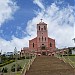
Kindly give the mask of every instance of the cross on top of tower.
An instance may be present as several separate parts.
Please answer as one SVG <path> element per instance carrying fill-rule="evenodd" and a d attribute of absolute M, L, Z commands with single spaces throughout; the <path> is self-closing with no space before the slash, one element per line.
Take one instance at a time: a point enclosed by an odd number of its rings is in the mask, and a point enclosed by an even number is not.
<path fill-rule="evenodd" d="M 42 21 L 44 19 L 40 19 L 42 23 Z"/>
<path fill-rule="evenodd" d="M 43 22 L 43 19 L 39 19 L 42 20 L 38 23 L 41 24 L 47 24 Z"/>

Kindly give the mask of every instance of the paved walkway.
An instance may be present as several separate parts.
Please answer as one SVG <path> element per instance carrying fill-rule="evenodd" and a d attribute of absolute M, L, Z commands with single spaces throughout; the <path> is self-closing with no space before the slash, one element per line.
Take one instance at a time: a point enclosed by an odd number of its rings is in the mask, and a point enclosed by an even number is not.
<path fill-rule="evenodd" d="M 75 75 L 74 70 L 70 65 L 66 63 L 66 64 L 62 61 L 57 58 L 52 56 L 53 57 L 49 56 L 38 56 L 35 60 L 31 66 L 29 70 L 26 74 L 27 75 Z"/>

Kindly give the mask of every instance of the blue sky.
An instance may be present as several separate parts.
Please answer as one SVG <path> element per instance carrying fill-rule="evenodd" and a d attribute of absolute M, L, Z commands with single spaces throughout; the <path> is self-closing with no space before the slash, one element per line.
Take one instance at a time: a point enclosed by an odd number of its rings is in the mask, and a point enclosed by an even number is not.
<path fill-rule="evenodd" d="M 22 30 L 25 31 L 26 25 L 27 27 L 27 22 L 32 19 L 32 18 L 36 16 L 36 14 L 34 12 L 35 9 L 37 12 L 37 9 L 41 10 L 40 9 L 35 3 L 34 5 L 32 0 L 14 0 L 17 4 L 19 7 L 19 9 L 13 14 L 14 18 L 13 20 L 9 20 L 3 23 L 3 24 L 0 28 L 0 30 L 4 30 L 2 31 L 4 32 L 0 33 L 0 37 L 1 37 L 7 40 L 11 40 L 13 34 L 15 37 L 21 38 L 27 35 L 28 34 L 23 33 Z M 53 0 L 46 0 L 48 1 L 44 0 L 43 1 L 45 5 L 46 3 L 46 7 L 47 6 L 54 2 Z M 73 6 L 74 4 L 74 0 L 63 0 L 65 1 L 64 6 L 66 2 L 67 3 L 68 3 Z M 21 27 L 21 30 L 17 29 L 17 27 Z M 16 33 L 17 31 L 17 35 Z"/>
<path fill-rule="evenodd" d="M 0 7 L 3 8 L 4 8 L 9 11 L 9 9 L 7 8 L 5 4 L 7 4 L 8 8 L 9 6 L 11 11 L 12 9 L 12 11 L 6 14 L 6 13 L 2 8 L 1 11 L 3 11 L 0 16 L 1 17 L 0 26 L 0 33 L 1 43 L 3 39 L 3 43 L 0 44 L 3 44 L 1 48 L 0 46 L 0 49 L 4 49 L 2 47 L 6 48 L 4 44 L 6 41 L 6 45 L 8 44 L 7 42 L 13 43 L 12 42 L 14 39 L 15 41 L 15 38 L 21 41 L 22 40 L 23 42 L 23 39 L 25 39 L 24 41 L 26 41 L 26 43 L 21 46 L 22 48 L 25 45 L 25 46 L 29 46 L 25 44 L 28 42 L 27 41 L 32 38 L 36 36 L 36 33 L 34 33 L 36 30 L 36 25 L 40 20 L 42 17 L 43 19 L 47 24 L 51 24 L 48 22 L 56 18 L 57 16 L 59 20 L 57 22 L 57 20 L 54 21 L 51 26 L 52 27 L 50 31 L 49 29 L 49 36 L 50 36 L 55 39 L 57 39 L 58 42 L 62 39 L 64 39 L 66 38 L 64 36 L 68 33 L 67 31 L 71 31 L 72 28 L 73 30 L 74 26 L 74 20 L 73 22 L 74 17 L 74 13 L 75 9 L 74 6 L 75 8 L 74 3 L 75 3 L 74 0 L 9 0 L 11 1 L 7 0 L 6 1 L 8 2 L 5 2 L 5 0 L 2 1 L 4 2 L 0 1 L 1 2 L 5 5 L 5 7 Z M 74 43 L 68 44 L 68 43 L 72 42 L 70 41 L 66 43 L 65 46 L 63 46 L 63 42 L 59 43 L 58 44 L 57 42 L 57 46 L 58 48 L 60 43 L 61 44 L 61 47 L 70 46 L 71 46 L 73 45 L 70 45 Z M 60 29 L 62 30 L 59 30 L 59 32 L 58 32 L 57 33 L 57 29 L 54 29 L 54 23 L 58 22 L 59 21 L 61 22 L 57 23 L 61 25 L 60 26 L 58 25 L 56 26 Z M 66 15 L 66 19 L 64 16 L 62 22 L 60 18 L 62 16 L 58 16 L 58 14 L 64 14 L 65 17 L 65 14 L 69 13 L 67 14 L 69 14 L 68 17 Z M 60 35 L 62 33 L 64 31 L 61 31 L 64 29 L 65 30 L 66 34 L 61 35 L 64 37 L 62 38 L 60 36 L 59 40 L 60 39 L 59 41 L 58 38 L 59 37 L 58 34 Z M 74 32 L 72 31 L 72 34 L 68 35 L 70 34 L 67 35 L 71 36 L 71 35 L 73 36 L 69 39 L 72 39 L 74 37 L 73 34 Z M 50 16 L 50 15 L 54 16 L 54 18 L 48 17 L 46 17 L 46 15 Z M 69 16 L 72 21 L 70 22 L 69 22 L 68 18 Z M 33 29 L 32 29 L 34 24 L 35 24 L 35 28 Z M 56 15 L 52 15 L 53 12 L 54 14 L 56 11 Z M 67 30 L 66 32 L 65 26 L 66 28 L 67 26 Z M 56 30 L 56 32 L 54 31 L 53 33 L 53 29 L 54 30 Z M 6 51 L 9 51 L 9 48 L 7 48 L 8 50 Z M 51 13 L 49 13 L 49 10 L 50 10 Z M 46 18 L 49 20 L 44 19 Z M 65 11 L 65 12 L 62 11 L 66 10 Z M 31 25 L 29 24 L 30 22 L 31 24 Z M 47 26 L 51 27 L 49 25 Z M 70 11 L 71 13 L 68 12 Z M 4 15 L 3 17 L 1 16 Z M 46 12 L 47 10 L 48 12 Z M 2 14 L 3 13 L 5 14 Z M 64 28 L 62 29 L 61 28 Z M 61 33 L 59 33 L 60 32 L 61 32 Z"/>
<path fill-rule="evenodd" d="M 3 33 L 0 33 L 0 37 L 1 37 L 7 40 L 11 40 L 12 36 L 13 35 L 19 38 L 24 37 L 22 36 L 26 34 L 23 34 L 21 30 L 17 30 L 17 27 L 21 27 L 22 31 L 23 29 L 24 31 L 27 24 L 28 20 L 32 19 L 35 15 L 33 12 L 35 12 L 33 10 L 35 5 L 32 4 L 34 3 L 30 0 L 24 0 L 20 1 L 22 0 L 17 0 L 16 2 L 19 7 L 19 9 L 13 14 L 14 18 L 13 20 L 9 20 L 3 23 L 3 24 L 0 29 L 1 30 L 3 30 Z M 19 35 L 16 35 L 16 31 L 18 34 Z M 12 30 L 12 34 L 11 32 Z"/>

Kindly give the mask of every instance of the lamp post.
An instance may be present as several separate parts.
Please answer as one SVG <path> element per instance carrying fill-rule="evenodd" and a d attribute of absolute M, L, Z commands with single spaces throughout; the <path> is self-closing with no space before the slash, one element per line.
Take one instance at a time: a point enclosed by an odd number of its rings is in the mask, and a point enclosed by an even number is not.
<path fill-rule="evenodd" d="M 15 75 L 16 75 L 17 71 L 17 48 L 15 46 L 14 50 L 15 60 Z"/>

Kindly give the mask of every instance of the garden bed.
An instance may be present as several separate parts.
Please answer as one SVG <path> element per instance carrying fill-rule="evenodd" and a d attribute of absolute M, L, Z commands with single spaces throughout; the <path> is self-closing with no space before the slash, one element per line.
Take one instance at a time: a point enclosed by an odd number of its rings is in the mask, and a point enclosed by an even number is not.
<path fill-rule="evenodd" d="M 21 60 L 17 60 L 17 62 L 14 62 L 9 64 L 2 67 L 0 67 L 2 68 L 0 69 L 7 68 L 8 72 L 3 74 L 4 75 L 15 75 L 15 74 L 16 73 L 11 71 L 11 67 L 16 63 L 20 66 L 21 66 L 22 69 L 23 67 L 26 62 L 27 64 L 29 59 L 23 59 Z M 16 75 L 19 75 L 21 74 L 21 70 L 19 71 L 18 72 L 17 70 Z"/>

